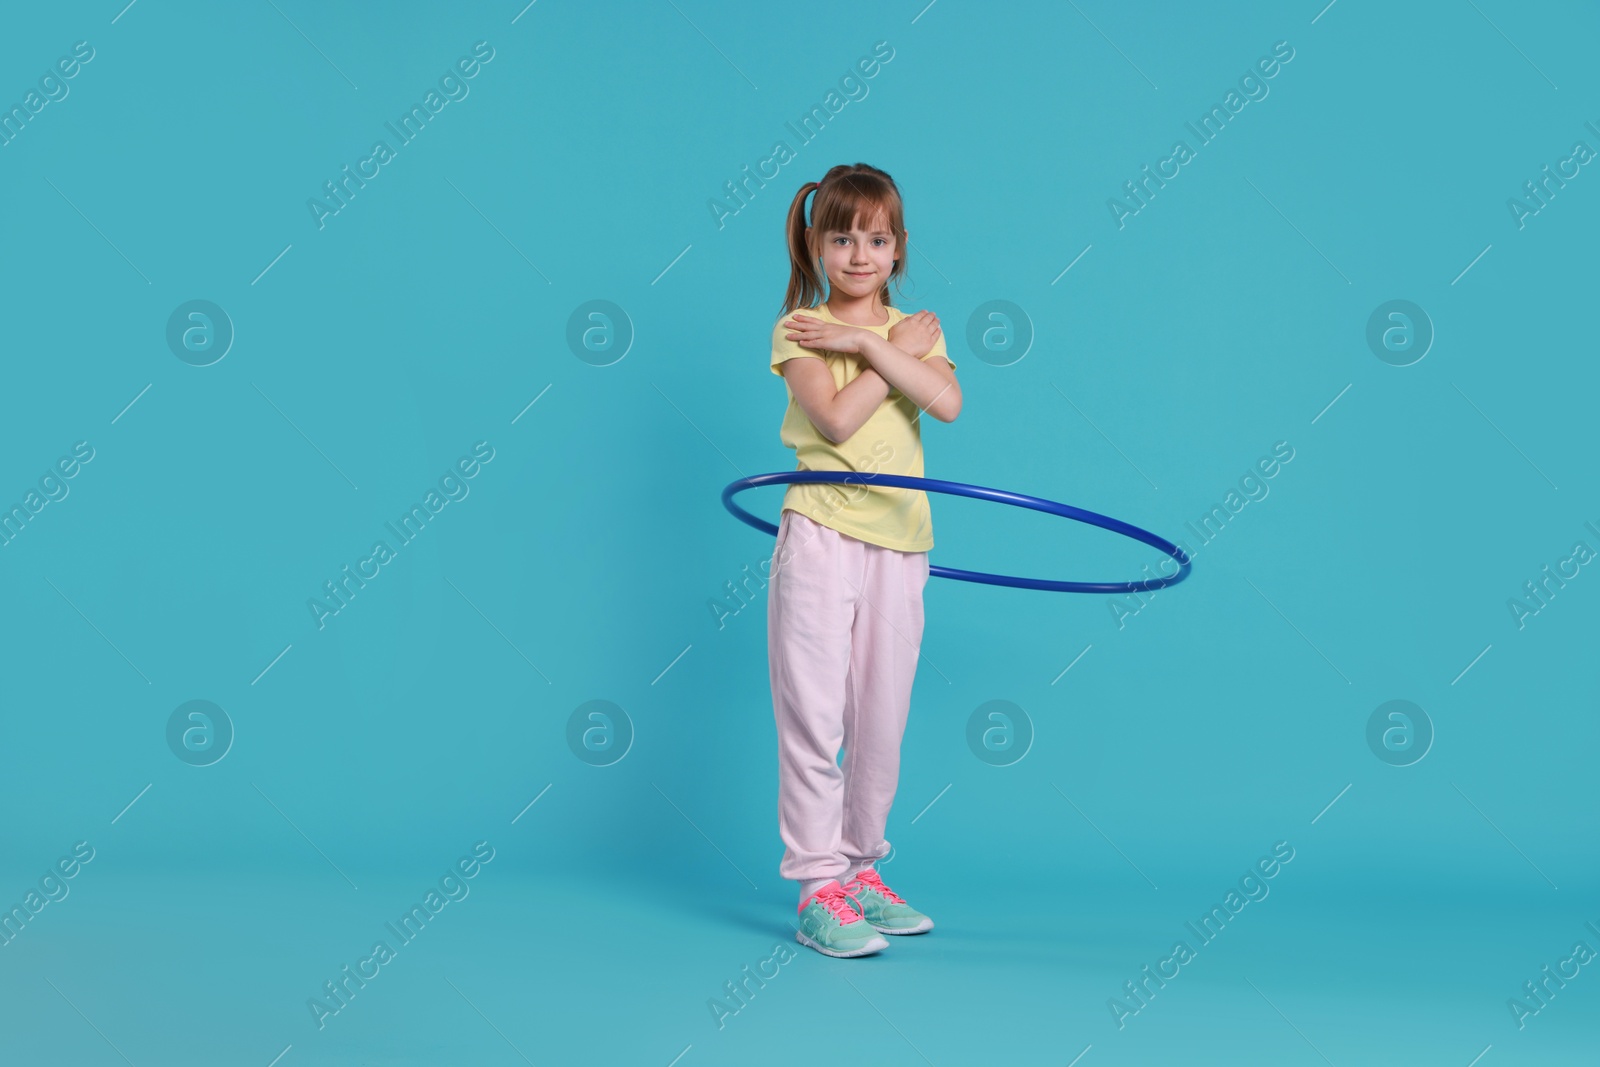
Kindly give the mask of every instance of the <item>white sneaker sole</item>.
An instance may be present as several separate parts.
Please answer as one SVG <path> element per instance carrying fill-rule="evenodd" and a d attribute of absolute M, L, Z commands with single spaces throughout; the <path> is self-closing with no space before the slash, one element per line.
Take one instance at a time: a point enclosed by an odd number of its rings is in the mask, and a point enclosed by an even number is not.
<path fill-rule="evenodd" d="M 828 948 L 811 939 L 797 929 L 796 934 L 797 941 L 825 955 L 838 958 L 852 958 L 872 954 L 888 947 L 889 942 L 880 936 L 872 938 L 859 948 L 848 951 L 842 951 Z"/>
<path fill-rule="evenodd" d="M 934 924 L 931 918 L 925 917 L 921 923 L 914 927 L 904 928 L 891 928 L 872 923 L 867 920 L 874 929 L 883 934 L 896 935 L 907 935 L 924 933 L 934 928 Z"/>

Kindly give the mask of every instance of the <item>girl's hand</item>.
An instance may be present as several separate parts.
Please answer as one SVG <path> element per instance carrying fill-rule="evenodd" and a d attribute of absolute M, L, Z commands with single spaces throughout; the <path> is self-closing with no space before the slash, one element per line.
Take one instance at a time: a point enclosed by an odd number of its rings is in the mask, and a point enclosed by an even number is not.
<path fill-rule="evenodd" d="M 888 339 L 902 350 L 919 359 L 926 355 L 933 347 L 941 333 L 937 316 L 929 310 L 922 310 L 901 320 L 889 330 Z"/>
<path fill-rule="evenodd" d="M 863 346 L 867 336 L 873 332 L 861 327 L 831 323 L 810 315 L 796 314 L 782 324 L 791 331 L 785 334 L 787 339 L 798 343 L 801 347 L 853 354 L 863 354 Z"/>

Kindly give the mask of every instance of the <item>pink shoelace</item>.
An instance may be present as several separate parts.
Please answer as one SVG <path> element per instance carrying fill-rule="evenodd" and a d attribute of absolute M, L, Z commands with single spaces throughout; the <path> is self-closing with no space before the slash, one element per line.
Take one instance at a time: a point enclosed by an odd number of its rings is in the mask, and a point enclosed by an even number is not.
<path fill-rule="evenodd" d="M 843 924 L 847 925 L 862 920 L 861 914 L 851 905 L 845 891 L 834 882 L 818 891 L 812 899 L 821 905 Z"/>
<path fill-rule="evenodd" d="M 852 879 L 852 883 L 859 882 L 874 889 L 892 903 L 906 903 L 901 897 L 883 883 L 880 877 L 874 869 L 868 868 L 861 871 Z M 847 888 L 845 892 L 851 896 L 855 896 Z"/>

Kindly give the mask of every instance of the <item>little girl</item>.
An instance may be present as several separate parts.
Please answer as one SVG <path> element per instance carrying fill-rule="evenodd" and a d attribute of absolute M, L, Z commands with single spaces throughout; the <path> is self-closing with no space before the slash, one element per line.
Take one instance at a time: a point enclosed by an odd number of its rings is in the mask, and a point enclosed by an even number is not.
<path fill-rule="evenodd" d="M 883 833 L 897 787 L 901 744 L 923 632 L 922 594 L 929 574 L 928 553 L 933 543 L 926 493 L 881 485 L 790 484 L 784 499 L 768 587 L 769 668 L 779 748 L 779 830 L 786 847 L 779 873 L 801 884 L 796 940 L 832 957 L 863 956 L 888 947 L 881 934 L 917 934 L 932 929 L 933 921 L 884 884 L 872 865 L 891 851 Z M 923 476 L 920 416 L 952 422 L 963 402 L 936 316 L 925 310 L 909 316 L 889 305 L 888 280 L 904 276 L 907 239 L 899 191 L 887 172 L 859 163 L 832 167 L 820 183 L 806 182 L 792 202 L 786 229 L 792 268 L 783 313 L 773 331 L 771 368 L 785 379 L 789 401 L 779 438 L 797 453 L 799 469 Z M 805 222 L 805 199 L 814 190 L 810 226 Z"/>

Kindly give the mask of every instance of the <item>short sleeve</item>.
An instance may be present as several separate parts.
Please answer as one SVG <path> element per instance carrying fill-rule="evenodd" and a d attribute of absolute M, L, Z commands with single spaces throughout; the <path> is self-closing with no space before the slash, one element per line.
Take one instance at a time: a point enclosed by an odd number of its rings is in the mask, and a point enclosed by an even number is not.
<path fill-rule="evenodd" d="M 803 347 L 797 342 L 788 339 L 785 335 L 793 331 L 783 325 L 792 315 L 786 314 L 775 323 L 772 336 L 772 346 L 771 369 L 774 374 L 782 376 L 783 372 L 780 368 L 780 364 L 789 359 L 804 356 L 820 357 L 820 353 L 815 350 Z"/>
<path fill-rule="evenodd" d="M 933 346 L 927 354 L 921 359 L 924 361 L 936 356 L 944 357 L 949 362 L 952 369 L 955 369 L 956 365 L 948 355 L 945 342 L 945 335 L 942 331 Z"/>

